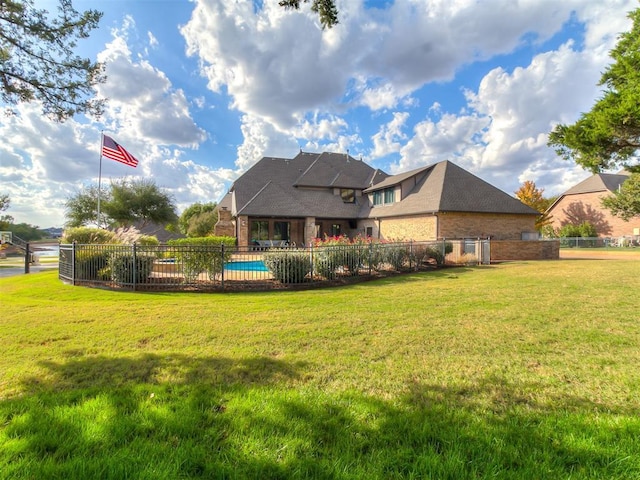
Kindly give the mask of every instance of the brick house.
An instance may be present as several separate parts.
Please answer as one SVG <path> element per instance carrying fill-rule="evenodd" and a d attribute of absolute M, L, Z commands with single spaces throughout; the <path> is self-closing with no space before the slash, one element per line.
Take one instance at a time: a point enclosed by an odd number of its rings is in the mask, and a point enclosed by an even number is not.
<path fill-rule="evenodd" d="M 539 213 L 509 195 L 449 161 L 445 161 L 397 175 L 391 176 L 346 154 L 301 152 L 292 159 L 264 157 L 236 180 L 218 206 L 219 220 L 215 234 L 235 236 L 241 247 L 263 242 L 308 245 L 315 238 L 338 235 L 356 236 L 363 235 L 384 240 L 433 240 L 445 238 L 491 238 L 495 240 L 518 241 L 535 236 L 535 221 Z"/>
<path fill-rule="evenodd" d="M 603 207 L 601 202 L 604 197 L 619 189 L 622 184 L 628 177 L 629 173 L 622 171 L 616 174 L 609 174 L 603 173 L 595 174 L 574 186 L 559 196 L 557 200 L 548 208 L 547 213 L 551 215 L 552 225 L 555 229 L 559 229 L 568 224 L 578 225 L 588 220 L 595 228 L 599 237 L 637 237 L 640 233 L 640 217 L 635 217 L 629 221 L 625 221 L 611 214 L 611 212 Z"/>

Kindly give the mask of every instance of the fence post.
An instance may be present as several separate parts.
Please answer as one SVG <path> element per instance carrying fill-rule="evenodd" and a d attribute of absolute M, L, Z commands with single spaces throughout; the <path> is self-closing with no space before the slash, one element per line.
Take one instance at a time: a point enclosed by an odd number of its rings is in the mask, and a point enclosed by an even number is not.
<path fill-rule="evenodd" d="M 133 274 L 133 288 L 134 292 L 136 290 L 137 272 L 137 263 L 136 250 L 137 250 L 136 246 L 136 242 L 134 242 L 132 246 L 132 254 L 133 266 L 132 270 Z"/>
<path fill-rule="evenodd" d="M 313 242 L 312 242 L 309 247 L 310 255 L 310 269 L 311 275 L 310 279 L 312 284 L 314 281 L 314 259 L 313 246 Z"/>
<path fill-rule="evenodd" d="M 372 273 L 373 254 L 373 244 L 370 240 L 369 243 L 369 275 L 373 274 Z"/>
<path fill-rule="evenodd" d="M 221 243 L 220 253 L 221 255 L 220 261 L 221 269 L 221 285 L 223 291 L 225 287 L 224 270 L 225 248 L 225 244 Z"/>
<path fill-rule="evenodd" d="M 72 244 L 71 260 L 72 264 L 71 266 L 72 268 L 72 285 L 76 286 L 76 240 L 74 240 Z"/>
<path fill-rule="evenodd" d="M 27 274 L 30 272 L 30 246 L 29 242 L 25 242 L 25 256 L 24 273 Z"/>
<path fill-rule="evenodd" d="M 447 238 L 443 237 L 442 242 L 442 260 L 443 264 L 445 264 L 446 250 L 446 239 Z"/>
<path fill-rule="evenodd" d="M 413 251 L 413 240 L 410 240 L 409 249 L 409 268 L 412 269 L 413 267 L 414 256 Z M 416 262 L 416 268 L 417 266 L 417 260 Z"/>

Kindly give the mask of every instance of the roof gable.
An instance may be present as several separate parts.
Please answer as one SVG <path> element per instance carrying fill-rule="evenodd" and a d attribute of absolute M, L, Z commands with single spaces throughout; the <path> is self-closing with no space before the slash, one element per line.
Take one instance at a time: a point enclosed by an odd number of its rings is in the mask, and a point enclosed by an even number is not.
<path fill-rule="evenodd" d="M 380 183 L 367 190 L 369 192 L 384 187 L 389 187 L 402 184 L 414 176 L 416 181 L 409 191 L 404 191 L 402 200 L 389 205 L 377 206 L 371 209 L 370 216 L 392 216 L 427 213 L 448 212 L 493 213 L 538 215 L 537 211 L 528 206 L 494 186 L 449 161 L 442 161 L 431 166 L 385 179 L 384 183 Z"/>
<path fill-rule="evenodd" d="M 629 175 L 628 173 L 609 174 L 599 173 L 591 176 L 571 188 L 560 196 L 568 195 L 588 193 L 610 191 L 612 192 L 618 189 L 622 183 L 628 179 Z"/>
<path fill-rule="evenodd" d="M 298 156 L 291 161 L 295 162 L 300 155 L 315 155 L 316 157 L 313 161 L 297 179 L 294 186 L 320 187 L 353 188 L 363 189 L 368 187 L 373 179 L 375 170 L 363 161 L 355 159 L 347 154 L 328 153 L 326 152 L 319 154 L 309 154 L 301 152 Z"/>
<path fill-rule="evenodd" d="M 235 215 L 270 216 L 333 216 L 339 218 L 356 218 L 362 203 L 345 204 L 340 196 L 333 193 L 333 188 L 344 188 L 363 189 L 370 185 L 374 178 L 385 178 L 386 174 L 371 167 L 363 161 L 356 160 L 347 155 L 327 153 L 319 154 L 301 152 L 292 159 L 264 157 L 234 182 L 231 190 L 234 196 L 234 206 L 233 211 Z M 361 203 L 364 197 L 359 197 Z"/>

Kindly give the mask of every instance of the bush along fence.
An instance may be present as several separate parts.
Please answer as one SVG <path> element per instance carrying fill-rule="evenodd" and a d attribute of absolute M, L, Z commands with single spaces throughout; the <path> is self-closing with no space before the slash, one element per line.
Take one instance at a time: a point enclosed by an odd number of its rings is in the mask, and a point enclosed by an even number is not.
<path fill-rule="evenodd" d="M 137 290 L 259 290 L 342 283 L 355 279 L 372 278 L 391 273 L 424 270 L 438 266 L 487 263 L 489 240 L 472 241 L 466 240 L 446 240 L 430 242 L 406 242 L 386 243 L 344 240 L 324 242 L 304 248 L 287 247 L 281 248 L 239 247 L 222 244 L 191 244 L 186 240 L 168 245 L 140 245 L 60 244 L 59 279 L 75 285 L 86 285 Z"/>

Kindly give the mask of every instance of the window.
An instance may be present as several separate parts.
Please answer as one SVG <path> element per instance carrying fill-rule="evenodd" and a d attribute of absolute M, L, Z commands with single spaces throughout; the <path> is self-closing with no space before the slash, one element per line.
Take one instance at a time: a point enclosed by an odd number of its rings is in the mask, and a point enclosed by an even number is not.
<path fill-rule="evenodd" d="M 353 189 L 341 189 L 341 191 L 340 191 L 342 199 L 344 203 L 355 203 L 355 190 Z"/>
<path fill-rule="evenodd" d="M 274 222 L 274 232 L 273 239 L 275 240 L 290 241 L 290 222 L 282 222 L 276 221 L 278 222 Z"/>
<path fill-rule="evenodd" d="M 394 203 L 395 199 L 395 192 L 394 188 L 388 188 L 384 190 L 384 203 L 387 204 Z"/>
<path fill-rule="evenodd" d="M 269 240 L 269 221 L 251 221 L 251 240 Z"/>
<path fill-rule="evenodd" d="M 391 204 L 395 202 L 395 187 L 391 187 L 383 190 L 373 191 L 373 204 L 374 206 L 378 205 Z"/>
<path fill-rule="evenodd" d="M 339 224 L 332 224 L 331 231 L 331 236 L 337 237 L 341 235 L 341 225 Z"/>
<path fill-rule="evenodd" d="M 373 235 L 373 227 L 366 227 L 366 236 L 368 237 L 372 237 Z"/>

